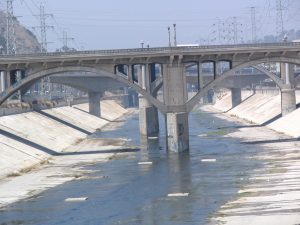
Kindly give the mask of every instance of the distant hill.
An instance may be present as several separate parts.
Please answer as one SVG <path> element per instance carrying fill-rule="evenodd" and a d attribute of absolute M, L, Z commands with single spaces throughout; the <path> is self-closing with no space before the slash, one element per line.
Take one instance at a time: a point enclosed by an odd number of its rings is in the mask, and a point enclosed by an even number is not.
<path fill-rule="evenodd" d="M 40 45 L 35 35 L 29 30 L 22 26 L 18 20 L 16 19 L 14 23 L 15 23 L 16 44 L 16 49 L 18 54 L 27 53 L 33 53 L 40 52 Z M 3 48 L 4 54 L 6 51 L 6 13 L 2 11 L 0 11 L 0 44 Z"/>

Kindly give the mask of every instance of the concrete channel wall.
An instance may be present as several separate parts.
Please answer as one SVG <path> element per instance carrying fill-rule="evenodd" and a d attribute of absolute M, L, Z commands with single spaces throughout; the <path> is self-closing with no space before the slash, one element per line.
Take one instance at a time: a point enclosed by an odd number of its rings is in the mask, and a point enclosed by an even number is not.
<path fill-rule="evenodd" d="M 73 105 L 72 107 L 66 106 L 38 111 L 34 111 L 0 117 L 0 179 L 9 176 L 15 176 L 35 166 L 44 162 L 49 158 L 57 153 L 62 152 L 69 146 L 74 145 L 82 140 L 92 133 L 128 112 L 113 100 L 105 100 L 101 102 L 101 118 L 96 117 L 87 113 L 88 105 L 86 104 Z"/>
<path fill-rule="evenodd" d="M 242 93 L 243 99 L 242 103 L 235 107 L 231 109 L 231 97 L 230 92 L 222 95 L 217 101 L 214 107 L 232 116 L 247 120 L 249 122 L 260 125 L 264 125 L 272 129 L 285 134 L 295 137 L 300 137 L 300 108 L 299 108 L 285 116 L 281 118 L 281 98 L 280 94 L 268 93 L 261 93 L 251 94 L 247 91 Z M 300 100 L 300 91 L 296 91 L 296 101 L 299 106 Z"/>

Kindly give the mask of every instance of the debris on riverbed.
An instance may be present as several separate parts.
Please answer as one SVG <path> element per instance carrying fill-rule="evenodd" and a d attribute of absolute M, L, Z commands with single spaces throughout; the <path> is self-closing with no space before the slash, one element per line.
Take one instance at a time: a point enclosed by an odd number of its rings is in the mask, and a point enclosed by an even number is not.
<path fill-rule="evenodd" d="M 216 162 L 216 159 L 202 159 L 201 162 Z"/>
<path fill-rule="evenodd" d="M 185 197 L 189 196 L 189 193 L 172 193 L 168 194 L 168 197 Z"/>
<path fill-rule="evenodd" d="M 152 165 L 152 162 L 138 162 L 138 165 Z"/>
<path fill-rule="evenodd" d="M 88 200 L 88 197 L 79 197 L 77 198 L 69 198 L 65 199 L 65 202 L 80 202 Z"/>

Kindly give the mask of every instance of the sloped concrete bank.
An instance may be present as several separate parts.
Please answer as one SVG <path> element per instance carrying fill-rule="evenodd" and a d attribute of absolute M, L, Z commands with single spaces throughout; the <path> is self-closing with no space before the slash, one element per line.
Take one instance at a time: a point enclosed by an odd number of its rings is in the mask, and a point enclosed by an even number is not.
<path fill-rule="evenodd" d="M 101 102 L 102 118 L 98 118 L 87 113 L 87 104 L 74 105 L 73 107 L 63 107 L 55 108 L 39 111 L 28 112 L 14 115 L 0 117 L 0 179 L 10 176 L 17 176 L 32 169 L 40 164 L 46 163 L 48 159 L 64 151 L 71 146 L 77 144 L 86 138 L 90 134 L 103 127 L 112 121 L 127 113 L 128 111 L 112 100 L 106 100 Z"/>
<path fill-rule="evenodd" d="M 300 110 L 298 109 L 284 117 L 280 117 L 280 95 L 266 94 L 256 94 L 246 99 L 238 106 L 232 109 L 228 109 L 226 102 L 231 98 L 230 94 L 218 100 L 215 106 L 208 108 L 209 112 L 215 112 L 216 108 L 224 113 L 215 115 L 221 115 L 229 118 L 229 120 L 234 119 L 242 121 L 245 125 L 241 126 L 233 127 L 234 131 L 224 136 L 239 139 L 241 143 L 256 146 L 260 151 L 248 159 L 260 160 L 262 166 L 254 170 L 253 173 L 241 187 L 235 197 L 225 204 L 212 216 L 210 224 L 215 225 L 227 224 L 228 225 L 238 225 L 242 224 L 255 225 L 264 225 L 268 224 L 277 225 L 293 225 L 300 224 L 299 202 L 300 196 L 300 184 L 299 180 L 300 166 L 300 142 L 299 144 L 300 131 L 299 127 L 300 121 Z M 297 102 L 299 102 L 299 93 L 297 93 Z"/>
<path fill-rule="evenodd" d="M 128 140 L 118 138 L 110 139 L 101 139 L 88 135 L 99 130 L 110 130 L 115 129 L 124 123 L 124 119 L 134 112 L 133 110 L 126 110 L 113 100 L 101 100 L 101 109 L 102 117 L 98 118 L 87 113 L 87 104 L 74 105 L 73 107 L 63 107 L 31 112 L 8 116 L 0 117 L 0 209 L 14 202 L 34 196 L 47 189 L 75 179 L 86 179 L 91 171 L 87 170 L 87 165 L 107 161 L 119 154 L 126 154 L 128 151 Z"/>
<path fill-rule="evenodd" d="M 241 104 L 233 108 L 231 106 L 231 96 L 229 92 L 225 95 L 222 96 L 222 98 L 218 99 L 214 107 L 219 110 L 225 112 L 229 115 L 243 119 L 250 123 L 267 126 L 269 128 L 282 133 L 295 137 L 300 137 L 300 108 L 289 114 L 284 117 L 281 117 L 281 98 L 280 94 L 266 93 L 262 94 L 260 93 L 252 94 L 246 91 L 242 94 L 243 100 Z M 298 105 L 300 102 L 300 91 L 296 91 L 296 101 Z"/>

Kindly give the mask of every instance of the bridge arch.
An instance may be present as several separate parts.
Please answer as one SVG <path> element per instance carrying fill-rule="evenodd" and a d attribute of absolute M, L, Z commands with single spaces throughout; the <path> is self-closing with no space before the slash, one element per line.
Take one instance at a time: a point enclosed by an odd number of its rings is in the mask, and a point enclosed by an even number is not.
<path fill-rule="evenodd" d="M 69 72 L 84 72 L 93 73 L 97 77 L 108 77 L 118 81 L 127 85 L 133 88 L 137 92 L 142 95 L 148 100 L 163 113 L 167 112 L 166 111 L 166 106 L 146 91 L 136 84 L 135 84 L 128 80 L 125 76 L 121 76 L 107 71 L 100 68 L 93 67 L 79 66 L 59 66 L 61 67 L 56 67 L 43 70 L 28 75 L 24 78 L 18 82 L 8 88 L 0 94 L 0 105 L 2 105 L 8 98 L 21 89 L 28 85 L 33 83 L 42 78 L 57 74 L 61 74 Z"/>
<path fill-rule="evenodd" d="M 300 65 L 300 59 L 295 58 L 279 57 L 269 57 L 267 58 L 262 58 L 253 60 L 246 62 L 244 62 L 234 65 L 232 69 L 227 71 L 219 77 L 205 86 L 202 90 L 196 94 L 193 98 L 188 101 L 186 107 L 188 112 L 190 112 L 204 95 L 211 89 L 213 89 L 216 84 L 217 83 L 231 76 L 236 72 L 241 69 L 248 67 L 253 67 L 259 70 L 264 73 L 268 76 L 278 85 L 280 89 L 284 89 L 284 84 L 281 79 L 277 77 L 269 71 L 257 65 L 264 63 L 276 62 L 283 63 L 289 63 L 297 65 Z"/>

